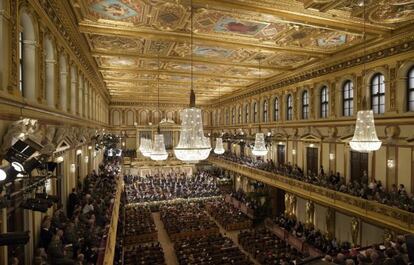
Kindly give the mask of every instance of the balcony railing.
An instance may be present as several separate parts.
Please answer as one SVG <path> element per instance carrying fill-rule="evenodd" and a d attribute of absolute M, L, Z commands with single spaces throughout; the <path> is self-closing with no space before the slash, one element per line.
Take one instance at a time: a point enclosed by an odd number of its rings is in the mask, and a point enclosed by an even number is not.
<path fill-rule="evenodd" d="M 97 263 L 97 264 L 102 265 L 110 265 L 114 264 L 115 249 L 116 243 L 117 231 L 119 215 L 119 211 L 121 198 L 121 194 L 123 189 L 123 178 L 119 177 L 117 181 L 117 185 L 116 192 L 112 206 L 112 213 L 108 229 L 106 238 L 103 238 L 101 245 L 103 249 L 101 253 L 99 253 L 99 257 Z"/>
<path fill-rule="evenodd" d="M 305 199 L 308 199 L 320 204 L 331 207 L 340 211 L 349 213 L 376 224 L 406 233 L 414 233 L 414 213 L 413 213 L 373 201 L 364 199 L 311 184 L 277 174 L 254 168 L 249 167 L 244 165 L 210 156 L 209 161 L 220 167 L 240 174 L 256 180 L 281 189 Z"/>

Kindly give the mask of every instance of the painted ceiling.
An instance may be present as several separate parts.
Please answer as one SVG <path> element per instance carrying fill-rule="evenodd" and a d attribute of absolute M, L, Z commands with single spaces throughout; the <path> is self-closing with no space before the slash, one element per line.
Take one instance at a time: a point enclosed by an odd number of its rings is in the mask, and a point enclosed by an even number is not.
<path fill-rule="evenodd" d="M 221 95 L 228 95 L 264 81 L 321 61 L 345 50 L 359 47 L 362 41 L 364 10 L 365 10 L 367 39 L 374 40 L 382 38 L 394 30 L 414 21 L 414 0 L 365 0 L 365 8 L 361 0 L 193 0 L 193 24 L 191 28 L 191 9 L 189 0 L 72 0 L 71 3 L 77 17 L 80 30 L 85 36 L 108 89 L 114 100 L 143 101 L 156 99 L 157 85 L 159 85 L 162 101 L 178 103 L 187 103 L 192 80 L 197 97 L 197 103 L 204 104 L 211 103 Z"/>

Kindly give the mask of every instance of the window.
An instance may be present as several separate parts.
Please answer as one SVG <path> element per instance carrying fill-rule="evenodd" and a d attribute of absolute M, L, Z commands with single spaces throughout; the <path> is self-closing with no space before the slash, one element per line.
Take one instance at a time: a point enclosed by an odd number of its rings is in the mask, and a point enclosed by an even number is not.
<path fill-rule="evenodd" d="M 328 116 L 329 97 L 328 92 L 328 88 L 325 86 L 323 86 L 320 91 L 320 117 L 323 118 L 327 118 Z"/>
<path fill-rule="evenodd" d="M 376 73 L 372 78 L 370 83 L 371 91 L 371 107 L 375 115 L 376 114 L 383 114 L 385 111 L 385 86 L 384 77 L 385 76 L 380 73 Z"/>
<path fill-rule="evenodd" d="M 245 107 L 245 123 L 248 123 L 249 121 L 249 105 L 248 103 Z"/>
<path fill-rule="evenodd" d="M 274 106 L 273 111 L 274 109 L 273 117 L 273 121 L 278 121 L 279 119 L 279 103 L 278 98 L 275 98 L 274 101 Z"/>
<path fill-rule="evenodd" d="M 230 121 L 229 118 L 230 120 L 229 114 L 230 116 L 229 111 L 229 109 L 226 109 L 226 125 L 229 125 Z"/>
<path fill-rule="evenodd" d="M 257 117 L 258 113 L 257 105 L 256 101 L 253 105 L 253 123 L 259 122 L 258 121 Z"/>
<path fill-rule="evenodd" d="M 232 108 L 232 125 L 236 124 L 235 123 L 235 108 Z"/>
<path fill-rule="evenodd" d="M 349 80 L 348 80 L 344 83 L 342 91 L 343 101 L 343 116 L 352 116 L 353 114 L 353 82 Z"/>
<path fill-rule="evenodd" d="M 407 80 L 407 110 L 410 111 L 414 111 L 414 66 L 408 71 Z"/>
<path fill-rule="evenodd" d="M 287 110 L 286 115 L 286 119 L 288 120 L 292 120 L 293 118 L 293 104 L 292 95 L 289 94 L 287 97 L 287 103 L 286 108 Z"/>
<path fill-rule="evenodd" d="M 241 124 L 242 122 L 242 109 L 239 105 L 238 110 L 238 124 Z"/>
<path fill-rule="evenodd" d="M 24 95 L 24 91 L 23 89 L 24 85 L 23 72 L 24 66 L 23 45 L 24 36 L 23 38 L 23 32 L 20 32 L 19 35 L 19 89 L 22 94 L 23 97 Z"/>
<path fill-rule="evenodd" d="M 263 104 L 263 122 L 268 122 L 268 103 L 266 99 Z"/>
<path fill-rule="evenodd" d="M 309 117 L 309 96 L 308 91 L 305 90 L 302 95 L 302 119 L 308 119 Z"/>

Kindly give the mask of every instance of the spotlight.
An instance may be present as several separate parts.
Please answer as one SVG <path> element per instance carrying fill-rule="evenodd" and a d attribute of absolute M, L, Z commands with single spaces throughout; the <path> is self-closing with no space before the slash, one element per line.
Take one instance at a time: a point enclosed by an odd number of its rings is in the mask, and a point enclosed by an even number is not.
<path fill-rule="evenodd" d="M 1 169 L 0 170 L 0 181 L 4 181 L 7 177 L 7 174 L 5 170 Z"/>
<path fill-rule="evenodd" d="M 12 162 L 11 165 L 14 170 L 19 173 L 24 172 L 24 170 L 25 170 L 23 165 L 21 163 L 17 162 Z"/>
<path fill-rule="evenodd" d="M 32 158 L 28 160 L 23 164 L 24 170 L 26 173 L 30 174 L 34 169 L 39 168 L 40 168 L 42 164 L 41 163 L 37 158 Z"/>
<path fill-rule="evenodd" d="M 45 193 L 36 193 L 35 196 L 36 199 L 41 199 L 46 200 L 52 203 L 58 203 L 59 201 L 59 200 L 58 196 L 54 195 L 50 195 L 44 192 Z"/>
<path fill-rule="evenodd" d="M 63 156 L 60 156 L 55 159 L 56 163 L 60 163 L 64 161 L 64 160 Z"/>
<path fill-rule="evenodd" d="M 29 231 L 24 231 L 26 232 L 12 232 L 4 233 L 0 234 L 0 246 L 22 245 L 25 245 L 29 240 Z"/>
<path fill-rule="evenodd" d="M 47 212 L 48 208 L 52 206 L 47 200 L 30 198 L 25 200 L 21 203 L 20 207 L 24 209 L 35 211 L 43 212 L 43 213 Z"/>
<path fill-rule="evenodd" d="M 5 158 L 9 163 L 16 162 L 22 163 L 25 161 L 37 151 L 40 151 L 42 148 L 42 146 L 29 139 L 27 139 L 24 141 L 19 140 L 10 147 L 7 152 L 5 156 Z"/>

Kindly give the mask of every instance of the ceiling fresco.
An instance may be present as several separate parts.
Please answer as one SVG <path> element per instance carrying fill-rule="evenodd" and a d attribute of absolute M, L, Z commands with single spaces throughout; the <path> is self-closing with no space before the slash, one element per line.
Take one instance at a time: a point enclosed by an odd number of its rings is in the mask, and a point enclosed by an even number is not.
<path fill-rule="evenodd" d="M 360 0 L 193 0 L 193 28 L 191 24 L 190 0 L 72 0 L 71 4 L 78 20 L 80 31 L 84 34 L 110 93 L 117 100 L 132 100 L 131 95 L 141 95 L 142 91 L 157 84 L 158 58 L 160 59 L 159 79 L 164 93 L 161 97 L 164 101 L 180 100 L 184 103 L 188 102 L 185 91 L 189 89 L 191 82 L 191 68 L 198 104 L 208 104 L 218 97 L 219 86 L 224 95 L 245 89 L 269 78 L 276 78 L 280 75 L 294 71 L 306 65 L 317 63 L 346 50 L 360 47 L 363 37 L 363 7 Z M 414 18 L 414 0 L 365 0 L 367 39 L 374 40 L 381 38 L 394 30 L 413 22 Z M 193 39 L 190 43 L 191 27 L 193 31 Z"/>

